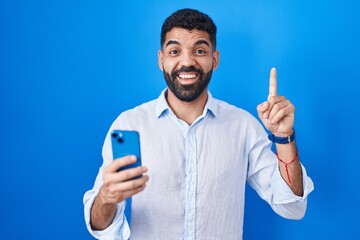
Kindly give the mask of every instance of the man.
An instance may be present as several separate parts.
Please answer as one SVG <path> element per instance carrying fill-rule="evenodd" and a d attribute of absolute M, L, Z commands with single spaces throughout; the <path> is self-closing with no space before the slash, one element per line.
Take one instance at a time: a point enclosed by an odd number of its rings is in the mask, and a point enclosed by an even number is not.
<path fill-rule="evenodd" d="M 264 200 L 268 202 L 275 212 L 286 218 L 299 219 L 305 215 L 307 196 L 313 189 L 313 184 L 299 160 L 293 127 L 294 121 L 294 105 L 284 97 L 277 95 L 276 70 L 272 69 L 270 75 L 269 99 L 257 107 L 258 114 L 264 125 L 272 133 L 268 136 L 259 122 L 247 112 L 212 97 L 208 90 L 208 86 L 212 73 L 219 65 L 219 52 L 216 48 L 216 27 L 210 17 L 196 10 L 184 9 L 176 12 L 166 19 L 162 27 L 161 38 L 161 49 L 158 53 L 158 64 L 164 75 L 168 88 L 162 92 L 159 98 L 122 113 L 113 123 L 105 140 L 103 148 L 103 163 L 93 188 L 84 195 L 85 217 L 88 229 L 95 237 L 105 239 L 154 239 L 242 239 L 242 230 L 246 181 L 250 184 Z M 117 170 L 136 161 L 134 155 L 112 160 L 110 133 L 113 129 L 136 130 L 140 135 L 142 162 L 144 166 L 118 172 Z M 132 196 L 131 213 L 131 228 L 124 214 L 125 200 Z M 271 151 L 271 139 L 276 144 L 277 156 Z"/>

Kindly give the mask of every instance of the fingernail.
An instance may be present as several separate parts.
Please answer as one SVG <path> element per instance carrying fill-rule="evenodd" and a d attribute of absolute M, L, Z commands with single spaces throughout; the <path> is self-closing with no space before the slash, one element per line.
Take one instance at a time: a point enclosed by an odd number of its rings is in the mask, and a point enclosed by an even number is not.
<path fill-rule="evenodd" d="M 136 156 L 131 156 L 130 159 L 132 161 L 136 161 L 137 160 Z"/>

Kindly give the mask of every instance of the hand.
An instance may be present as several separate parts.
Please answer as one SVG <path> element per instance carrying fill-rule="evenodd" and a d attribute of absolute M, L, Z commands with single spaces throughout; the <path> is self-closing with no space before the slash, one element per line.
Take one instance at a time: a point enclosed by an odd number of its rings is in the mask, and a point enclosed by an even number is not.
<path fill-rule="evenodd" d="M 272 68 L 270 72 L 270 76 L 269 93 L 267 101 L 262 103 L 257 106 L 258 115 L 261 120 L 266 128 L 270 131 L 276 136 L 288 136 L 293 133 L 294 117 L 295 108 L 293 104 L 283 96 L 277 96 L 277 86 L 276 69 Z"/>
<path fill-rule="evenodd" d="M 136 162 L 136 156 L 126 156 L 115 160 L 108 166 L 104 169 L 103 176 L 103 185 L 100 190 L 99 195 L 103 203 L 114 204 L 122 201 L 144 190 L 149 177 L 145 175 L 139 178 L 133 179 L 135 177 L 139 176 L 143 174 L 147 171 L 146 167 L 141 166 L 134 168 L 118 171 L 122 167 L 129 165 Z"/>

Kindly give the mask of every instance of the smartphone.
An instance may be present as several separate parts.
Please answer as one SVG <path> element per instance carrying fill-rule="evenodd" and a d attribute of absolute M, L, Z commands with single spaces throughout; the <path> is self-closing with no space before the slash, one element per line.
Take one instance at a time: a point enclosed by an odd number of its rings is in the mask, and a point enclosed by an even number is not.
<path fill-rule="evenodd" d="M 140 142 L 139 137 L 139 133 L 136 131 L 114 130 L 111 133 L 111 138 L 113 157 L 114 160 L 118 158 L 130 155 L 134 155 L 137 157 L 137 161 L 134 163 L 121 168 L 117 171 L 121 171 L 127 169 L 136 167 L 141 166 Z"/>

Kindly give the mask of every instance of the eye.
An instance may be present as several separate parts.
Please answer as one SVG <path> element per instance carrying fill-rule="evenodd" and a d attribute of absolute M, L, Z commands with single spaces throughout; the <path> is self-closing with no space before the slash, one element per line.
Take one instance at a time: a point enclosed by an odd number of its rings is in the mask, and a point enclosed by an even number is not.
<path fill-rule="evenodd" d="M 173 49 L 169 51 L 169 55 L 174 56 L 178 55 L 179 53 L 179 51 L 177 49 Z"/>
<path fill-rule="evenodd" d="M 198 49 L 194 52 L 198 55 L 205 55 L 207 52 L 203 49 Z"/>

